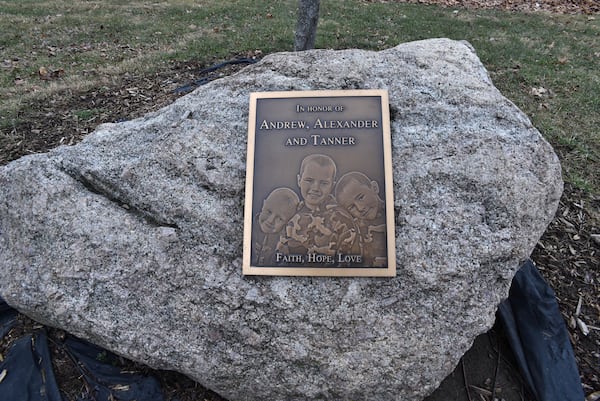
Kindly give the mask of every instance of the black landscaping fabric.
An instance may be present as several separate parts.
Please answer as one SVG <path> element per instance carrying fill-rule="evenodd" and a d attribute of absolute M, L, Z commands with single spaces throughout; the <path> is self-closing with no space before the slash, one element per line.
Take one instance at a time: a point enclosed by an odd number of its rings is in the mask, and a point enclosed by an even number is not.
<path fill-rule="evenodd" d="M 46 331 L 42 329 L 30 334 L 25 335 L 16 340 L 0 364 L 0 377 L 4 377 L 0 384 L 0 400 L 15 401 L 63 401 L 61 396 L 53 372 L 52 363 L 48 346 Z"/>
<path fill-rule="evenodd" d="M 542 277 L 532 261 L 528 260 L 520 269 L 513 279 L 508 298 L 499 307 L 498 316 L 502 323 L 524 379 L 538 401 L 581 401 L 585 399 L 582 385 L 566 325 L 560 313 L 555 294 Z"/>
<path fill-rule="evenodd" d="M 0 299 L 0 338 L 3 338 L 11 329 L 14 325 L 18 312 L 10 307 L 1 297 Z"/>
<path fill-rule="evenodd" d="M 114 400 L 123 401 L 162 401 L 163 397 L 160 384 L 154 377 L 122 372 L 119 366 L 119 358 L 114 354 L 90 343 L 69 335 L 64 343 L 67 352 L 71 355 L 72 359 L 78 361 L 84 378 L 93 389 L 89 398 L 82 398 L 81 401 L 110 401 Z"/>
<path fill-rule="evenodd" d="M 525 381 L 538 401 L 584 401 L 583 390 L 566 326 L 558 308 L 554 293 L 541 276 L 532 261 L 527 261 L 517 273 L 513 281 L 508 298 L 499 306 L 498 317 L 503 325 Z M 62 346 L 76 363 L 91 392 L 80 401 L 159 401 L 164 400 L 159 382 L 153 377 L 123 372 L 118 367 L 118 357 L 110 352 L 72 336 L 68 336 Z M 62 401 L 52 369 L 46 333 L 43 329 L 19 338 L 11 347 L 0 364 L 0 396 L 0 400 L 23 401 Z M 17 313 L 0 298 L 0 337 L 4 337 L 14 325 Z"/>
<path fill-rule="evenodd" d="M 197 75 L 203 75 L 212 72 L 229 65 L 244 64 L 255 64 L 258 60 L 251 58 L 239 58 L 223 62 L 201 70 L 197 72 Z M 188 84 L 178 87 L 173 92 L 179 94 L 187 93 L 192 91 L 198 87 L 203 85 L 215 79 L 215 77 L 205 77 L 194 81 Z"/>
<path fill-rule="evenodd" d="M 89 391 L 80 397 L 78 401 L 160 401 L 164 399 L 159 382 L 154 377 L 122 372 L 118 363 L 118 357 L 112 353 L 73 336 L 68 335 L 63 344 L 58 344 L 74 360 Z M 48 338 L 45 329 L 40 329 L 31 334 L 26 334 L 14 342 L 0 363 L 0 401 L 63 401 L 54 374 L 48 344 Z M 6 336 L 15 324 L 17 312 L 10 308 L 0 297 L 0 338 Z"/>

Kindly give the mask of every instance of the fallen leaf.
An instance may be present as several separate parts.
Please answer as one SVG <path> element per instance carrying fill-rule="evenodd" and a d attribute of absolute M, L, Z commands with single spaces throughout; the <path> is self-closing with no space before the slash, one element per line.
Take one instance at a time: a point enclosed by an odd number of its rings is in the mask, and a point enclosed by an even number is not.
<path fill-rule="evenodd" d="M 540 87 L 538 88 L 532 87 L 529 93 L 534 96 L 538 97 L 542 97 L 547 93 L 547 89 Z"/>
<path fill-rule="evenodd" d="M 38 71 L 38 74 L 41 80 L 47 80 L 61 78 L 64 74 L 65 72 L 63 68 L 49 70 L 48 68 L 44 67 L 40 67 Z"/>
<path fill-rule="evenodd" d="M 121 384 L 117 385 L 111 386 L 111 390 L 112 389 L 116 391 L 128 391 L 130 390 L 130 386 L 128 385 Z"/>
<path fill-rule="evenodd" d="M 40 78 L 40 79 L 45 80 L 49 79 L 48 76 L 49 74 L 47 68 L 46 68 L 42 66 L 38 70 L 38 74 Z"/>
<path fill-rule="evenodd" d="M 53 70 L 51 73 L 51 77 L 54 78 L 61 78 L 65 73 L 64 69 L 60 68 L 59 69 Z"/>
<path fill-rule="evenodd" d="M 586 336 L 589 334 L 589 329 L 587 326 L 581 319 L 577 318 L 576 317 L 576 321 L 577 325 L 583 334 Z"/>
<path fill-rule="evenodd" d="M 573 316 L 571 316 L 568 323 L 569 327 L 574 330 L 577 326 L 576 318 Z"/>

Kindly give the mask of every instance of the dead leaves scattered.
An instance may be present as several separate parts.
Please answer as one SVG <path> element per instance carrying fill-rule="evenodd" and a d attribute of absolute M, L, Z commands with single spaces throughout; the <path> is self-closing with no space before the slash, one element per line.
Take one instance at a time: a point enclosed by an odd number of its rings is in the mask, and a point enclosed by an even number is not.
<path fill-rule="evenodd" d="M 445 7 L 461 7 L 479 9 L 502 9 L 511 11 L 528 12 L 537 12 L 541 11 L 562 14 L 585 14 L 590 15 L 600 13 L 600 3 L 596 0 L 546 0 L 542 1 L 520 0 L 496 0 L 492 1 L 488 0 L 369 0 L 372 2 L 379 2 L 383 3 L 394 2 L 406 3 L 429 4 L 439 5 Z"/>
<path fill-rule="evenodd" d="M 530 95 L 541 98 L 548 93 L 548 90 L 542 87 L 537 87 L 539 88 L 533 87 L 532 87 L 529 92 Z"/>
<path fill-rule="evenodd" d="M 38 75 L 41 80 L 51 80 L 61 78 L 65 75 L 65 73 L 64 69 L 60 68 L 56 69 L 50 68 L 50 69 L 43 66 L 38 69 Z"/>

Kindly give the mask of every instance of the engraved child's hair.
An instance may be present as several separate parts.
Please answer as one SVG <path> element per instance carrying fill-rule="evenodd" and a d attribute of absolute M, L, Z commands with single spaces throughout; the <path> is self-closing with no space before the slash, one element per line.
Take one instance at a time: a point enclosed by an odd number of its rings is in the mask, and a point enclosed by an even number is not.
<path fill-rule="evenodd" d="M 300 175 L 301 177 L 305 169 L 308 164 L 313 162 L 322 167 L 326 167 L 333 166 L 333 175 L 332 177 L 334 181 L 336 176 L 337 170 L 336 164 L 332 158 L 326 155 L 320 154 L 313 154 L 306 156 L 303 160 L 301 164 L 299 176 Z"/>
<path fill-rule="evenodd" d="M 274 201 L 278 203 L 285 203 L 289 206 L 295 210 L 300 202 L 298 195 L 294 191 L 289 188 L 285 187 L 281 187 L 273 190 L 267 197 L 264 201 L 270 200 Z"/>
<path fill-rule="evenodd" d="M 339 194 L 343 191 L 344 187 L 349 184 L 353 180 L 358 182 L 371 188 L 373 182 L 364 174 L 360 172 L 354 171 L 353 172 L 349 172 L 343 175 L 338 181 L 335 188 L 335 197 L 337 198 Z"/>

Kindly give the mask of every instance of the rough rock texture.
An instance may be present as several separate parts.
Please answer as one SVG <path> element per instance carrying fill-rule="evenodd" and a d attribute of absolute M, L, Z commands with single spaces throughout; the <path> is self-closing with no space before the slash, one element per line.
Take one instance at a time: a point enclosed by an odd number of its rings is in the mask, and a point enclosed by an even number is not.
<path fill-rule="evenodd" d="M 234 75 L 211 83 L 160 111 L 135 121 L 102 125 L 79 145 L 59 148 L 47 154 L 25 157 L 0 169 L 0 295 L 19 310 L 43 323 L 60 327 L 125 356 L 157 367 L 181 371 L 230 400 L 419 400 L 436 388 L 479 334 L 492 327 L 497 304 L 506 296 L 510 282 L 521 261 L 527 258 L 555 212 L 562 188 L 560 165 L 552 149 L 524 115 L 494 87 L 472 48 L 466 43 L 441 39 L 408 43 L 380 52 L 356 50 L 274 54 Z M 256 91 L 381 88 L 389 89 L 392 124 L 398 273 L 396 279 L 249 277 L 241 276 L 243 201 L 249 91 Z"/>

